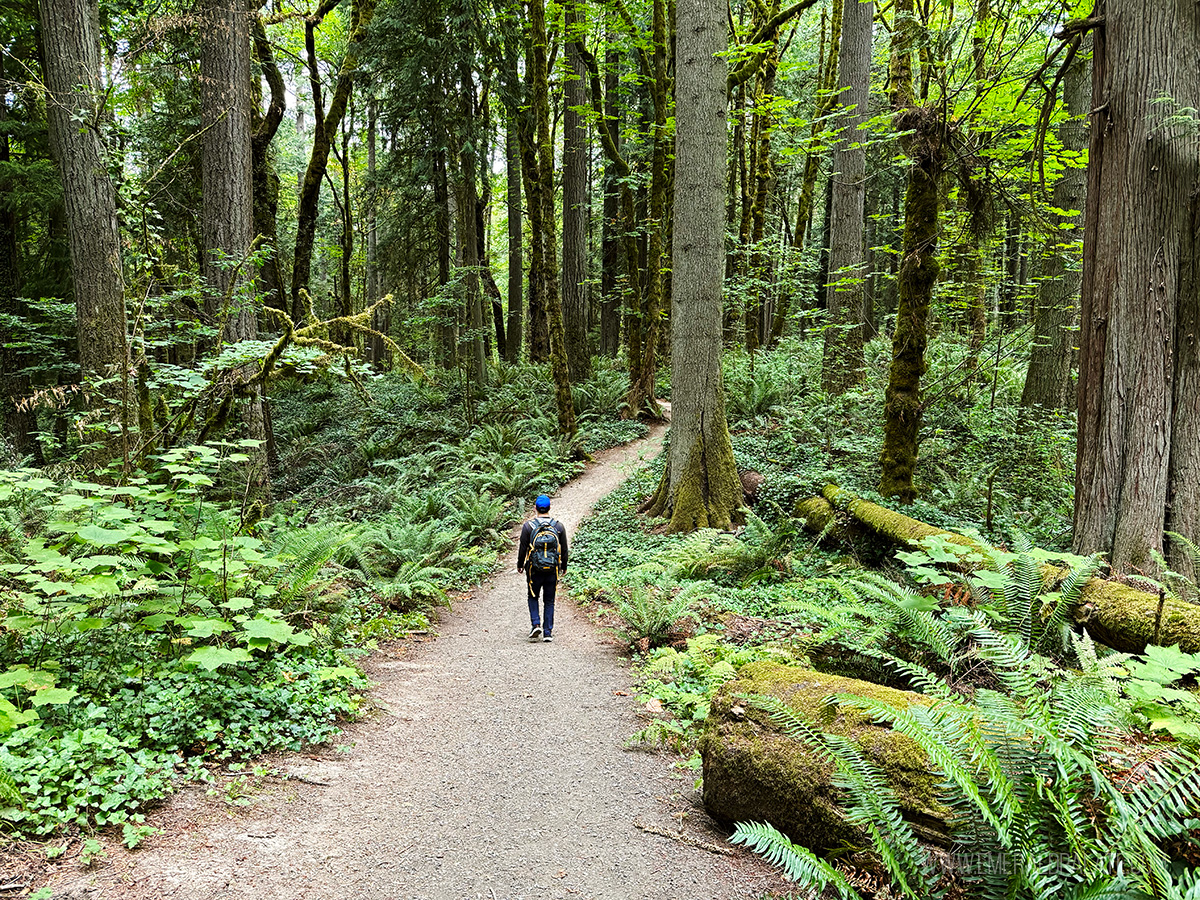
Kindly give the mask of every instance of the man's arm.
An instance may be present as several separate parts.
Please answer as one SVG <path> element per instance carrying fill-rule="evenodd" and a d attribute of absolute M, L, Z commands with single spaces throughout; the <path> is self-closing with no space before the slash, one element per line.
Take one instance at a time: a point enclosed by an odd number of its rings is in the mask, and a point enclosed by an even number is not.
<path fill-rule="evenodd" d="M 522 527 L 520 537 L 517 559 L 517 572 L 523 572 L 524 562 L 528 554 L 531 535 L 530 523 L 526 522 Z"/>
<path fill-rule="evenodd" d="M 567 568 L 568 560 L 568 542 L 566 528 L 559 522 L 556 529 L 559 537 L 561 554 L 560 571 L 565 573 Z"/>

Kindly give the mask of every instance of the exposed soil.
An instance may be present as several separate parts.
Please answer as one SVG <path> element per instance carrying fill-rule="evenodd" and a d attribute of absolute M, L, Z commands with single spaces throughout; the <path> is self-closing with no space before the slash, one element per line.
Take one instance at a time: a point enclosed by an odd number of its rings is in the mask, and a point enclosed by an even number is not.
<path fill-rule="evenodd" d="M 149 821 L 163 831 L 134 853 L 109 840 L 106 858 L 82 870 L 77 845 L 46 874 L 55 898 L 133 900 L 243 898 L 262 900 L 378 898 L 483 898 L 487 900 L 562 898 L 693 900 L 761 897 L 786 886 L 771 870 L 743 851 L 726 856 L 723 832 L 704 814 L 690 774 L 671 770 L 669 757 L 624 750 L 623 741 L 641 725 L 627 660 L 612 640 L 569 600 L 560 590 L 554 643 L 529 643 L 524 583 L 512 564 L 515 548 L 501 571 L 442 617 L 437 640 L 396 644 L 368 660 L 378 713 L 348 727 L 335 743 L 306 754 L 283 754 L 263 761 L 276 775 L 249 780 L 248 806 L 230 805 L 223 792 L 189 787 L 156 812 Z M 595 503 L 662 446 L 663 426 L 642 441 L 607 452 L 555 497 L 552 512 L 573 533 Z"/>

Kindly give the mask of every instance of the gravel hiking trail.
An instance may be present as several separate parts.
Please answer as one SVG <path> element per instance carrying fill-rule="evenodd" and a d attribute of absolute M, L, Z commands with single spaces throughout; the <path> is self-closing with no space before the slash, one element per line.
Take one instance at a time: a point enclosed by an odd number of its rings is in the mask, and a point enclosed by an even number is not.
<path fill-rule="evenodd" d="M 624 750 L 623 742 L 642 725 L 628 661 L 612 639 L 571 602 L 569 579 L 558 597 L 554 643 L 529 643 L 524 578 L 515 571 L 516 530 L 500 571 L 441 617 L 436 640 L 385 647 L 366 661 L 378 712 L 348 726 L 330 745 L 265 759 L 273 774 L 257 779 L 246 806 L 231 806 L 222 792 L 189 787 L 150 816 L 149 823 L 163 830 L 131 854 L 110 840 L 106 857 L 85 870 L 72 858 L 61 860 L 47 882 L 57 900 L 222 900 L 226 898 L 342 900 L 467 900 L 730 900 L 786 890 L 772 869 L 743 850 L 732 852 L 699 803 L 691 773 L 672 772 L 667 756 Z M 573 535 L 594 504 L 661 449 L 665 425 L 641 440 L 600 454 L 584 473 L 556 494 L 551 512 Z"/>

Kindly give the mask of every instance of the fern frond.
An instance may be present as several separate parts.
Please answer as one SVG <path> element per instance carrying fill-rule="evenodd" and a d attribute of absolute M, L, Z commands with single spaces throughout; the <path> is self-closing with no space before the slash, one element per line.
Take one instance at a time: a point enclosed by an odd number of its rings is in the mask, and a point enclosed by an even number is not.
<path fill-rule="evenodd" d="M 815 892 L 820 892 L 832 887 L 843 900 L 862 900 L 861 896 L 849 883 L 843 874 L 806 848 L 796 845 L 771 825 L 762 823 L 738 823 L 729 842 L 748 847 L 751 851 L 782 870 L 787 879 Z"/>
<path fill-rule="evenodd" d="M 970 733 L 955 720 L 948 707 L 900 709 L 873 699 L 850 694 L 838 694 L 837 702 L 866 713 L 878 724 L 887 724 L 895 731 L 906 736 L 918 744 L 939 770 L 973 804 L 975 809 L 1000 837 L 1001 844 L 1011 846 L 1008 825 L 993 809 L 992 803 L 984 796 L 977 783 L 978 767 L 972 764 L 964 765 L 964 761 L 978 757 L 985 748 L 964 746 L 969 743 Z M 961 755 L 954 750 L 966 750 Z"/>
<path fill-rule="evenodd" d="M 11 773 L 4 766 L 0 764 L 0 807 L 5 806 L 16 807 L 22 810 L 26 809 L 26 804 Z"/>

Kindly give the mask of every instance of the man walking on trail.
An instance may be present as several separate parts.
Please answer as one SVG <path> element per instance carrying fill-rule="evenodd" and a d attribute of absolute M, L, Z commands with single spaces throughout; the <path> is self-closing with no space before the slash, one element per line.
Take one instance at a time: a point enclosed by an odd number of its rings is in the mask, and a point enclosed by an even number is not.
<path fill-rule="evenodd" d="M 527 574 L 528 600 L 531 628 L 528 638 L 529 642 L 551 642 L 554 622 L 554 606 L 558 575 L 567 571 L 568 551 L 567 533 L 563 525 L 548 514 L 551 506 L 549 496 L 542 494 L 535 499 L 536 516 L 524 523 L 521 531 L 516 570 Z M 539 616 L 539 594 L 541 594 L 544 616 Z"/>

